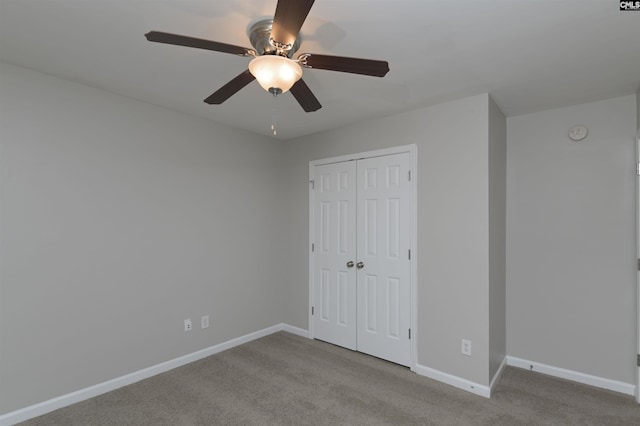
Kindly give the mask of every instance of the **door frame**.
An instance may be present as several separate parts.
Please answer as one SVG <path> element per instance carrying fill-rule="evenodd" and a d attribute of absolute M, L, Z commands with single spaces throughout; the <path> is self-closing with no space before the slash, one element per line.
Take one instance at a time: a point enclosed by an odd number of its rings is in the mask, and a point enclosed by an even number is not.
<path fill-rule="evenodd" d="M 411 329 L 410 352 L 410 370 L 416 372 L 417 356 L 418 325 L 417 316 L 418 311 L 417 294 L 417 261 L 418 257 L 417 242 L 417 181 L 418 177 L 417 162 L 417 144 L 406 145 L 358 153 L 309 161 L 309 239 L 308 243 L 309 265 L 309 301 L 308 312 L 309 338 L 315 338 L 312 308 L 315 304 L 314 297 L 314 258 L 312 248 L 315 240 L 314 229 L 314 198 L 313 183 L 315 176 L 314 170 L 316 166 L 329 164 L 404 153 L 409 153 L 411 166 L 410 203 L 410 220 L 409 226 L 411 258 L 410 263 L 410 325 Z"/>
<path fill-rule="evenodd" d="M 636 273 L 637 285 L 636 284 L 637 292 L 636 298 L 637 300 L 636 310 L 637 318 L 637 333 L 636 372 L 637 377 L 636 386 L 636 399 L 639 404 L 640 402 L 640 123 L 638 123 L 638 129 L 636 135 L 636 201 L 636 238 L 637 260 L 637 269 Z"/>

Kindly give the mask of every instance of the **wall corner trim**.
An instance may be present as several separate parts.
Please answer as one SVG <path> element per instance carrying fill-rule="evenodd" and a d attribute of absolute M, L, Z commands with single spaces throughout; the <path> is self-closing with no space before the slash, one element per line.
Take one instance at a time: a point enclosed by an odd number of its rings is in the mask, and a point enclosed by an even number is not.
<path fill-rule="evenodd" d="M 505 356 L 498 369 L 491 380 L 489 387 L 490 391 L 490 395 L 494 391 L 507 365 L 507 357 Z"/>
<path fill-rule="evenodd" d="M 574 371 L 548 365 L 537 362 L 511 356 L 507 356 L 507 365 L 533 371 L 552 376 L 584 384 L 621 393 L 629 395 L 635 396 L 636 386 L 632 384 Z"/>
<path fill-rule="evenodd" d="M 0 426 L 9 426 L 50 412 L 137 382 L 156 375 L 207 357 L 243 344 L 280 331 L 285 331 L 303 337 L 309 337 L 309 331 L 286 324 L 280 323 L 255 332 L 250 333 L 192 353 L 122 376 L 63 395 L 26 407 L 0 415 Z"/>
<path fill-rule="evenodd" d="M 491 390 L 489 386 L 482 385 L 435 369 L 420 364 L 416 364 L 415 372 L 418 374 L 458 388 L 483 397 L 490 398 Z"/>

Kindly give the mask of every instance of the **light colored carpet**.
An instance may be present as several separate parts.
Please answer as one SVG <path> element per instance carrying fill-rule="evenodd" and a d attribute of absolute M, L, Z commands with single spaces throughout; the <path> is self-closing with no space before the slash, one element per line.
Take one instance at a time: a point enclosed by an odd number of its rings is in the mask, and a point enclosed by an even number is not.
<path fill-rule="evenodd" d="M 157 376 L 27 421 L 23 425 L 337 425 L 623 425 L 640 425 L 640 407 L 632 397 L 542 375 L 534 372 L 507 367 L 490 400 L 417 375 L 402 367 L 366 355 L 283 332 L 279 332 Z"/>

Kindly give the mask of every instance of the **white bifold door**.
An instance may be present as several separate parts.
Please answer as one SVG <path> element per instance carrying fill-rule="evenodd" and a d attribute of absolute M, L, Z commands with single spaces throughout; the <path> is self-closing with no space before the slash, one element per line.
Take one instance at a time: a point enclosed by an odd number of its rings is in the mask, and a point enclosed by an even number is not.
<path fill-rule="evenodd" d="M 402 153 L 357 160 L 315 166 L 313 196 L 313 325 L 315 338 L 382 358 L 406 366 L 410 365 L 410 316 L 411 298 L 410 275 L 410 205 L 411 201 L 410 178 L 410 153 Z"/>

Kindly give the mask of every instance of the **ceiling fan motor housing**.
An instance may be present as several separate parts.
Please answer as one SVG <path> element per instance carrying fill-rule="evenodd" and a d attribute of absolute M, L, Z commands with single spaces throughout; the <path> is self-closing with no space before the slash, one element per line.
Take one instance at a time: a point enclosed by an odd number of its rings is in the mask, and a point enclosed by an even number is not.
<path fill-rule="evenodd" d="M 268 19 L 259 21 L 252 25 L 249 31 L 249 38 L 251 43 L 258 55 L 270 55 L 277 54 L 291 58 L 299 48 L 301 41 L 299 34 L 290 50 L 278 50 L 270 41 L 270 36 L 272 31 L 273 19 Z"/>

